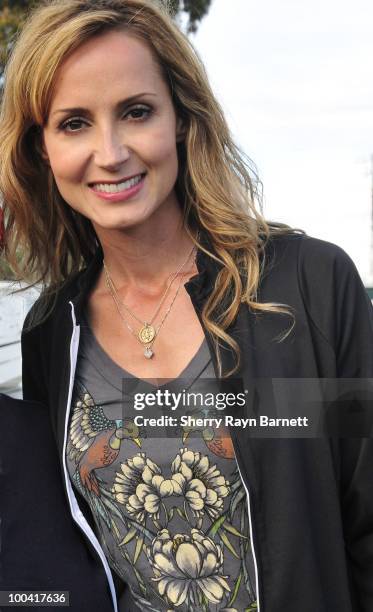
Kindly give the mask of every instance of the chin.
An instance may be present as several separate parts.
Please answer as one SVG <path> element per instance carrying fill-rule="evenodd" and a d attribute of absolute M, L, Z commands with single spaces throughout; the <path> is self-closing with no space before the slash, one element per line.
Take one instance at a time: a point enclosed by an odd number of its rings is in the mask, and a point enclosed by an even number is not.
<path fill-rule="evenodd" d="M 94 226 L 100 228 L 104 230 L 124 230 L 128 229 L 142 226 L 152 215 L 152 210 L 147 213 L 141 214 L 136 214 L 108 215 L 97 217 L 91 220 Z"/>

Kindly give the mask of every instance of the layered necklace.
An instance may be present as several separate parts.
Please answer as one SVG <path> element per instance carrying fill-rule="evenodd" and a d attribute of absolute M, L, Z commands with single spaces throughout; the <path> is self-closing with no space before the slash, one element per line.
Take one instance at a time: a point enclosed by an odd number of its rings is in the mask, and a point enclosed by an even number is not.
<path fill-rule="evenodd" d="M 153 346 L 156 339 L 171 310 L 180 291 L 185 272 L 180 275 L 180 279 L 174 296 L 169 306 L 166 310 L 158 326 L 154 325 L 155 320 L 158 315 L 174 281 L 191 259 L 196 250 L 194 245 L 186 259 L 172 275 L 164 291 L 152 317 L 147 321 L 141 320 L 120 298 L 107 266 L 104 259 L 103 265 L 105 281 L 119 315 L 126 327 L 135 338 L 139 341 L 143 348 L 145 358 L 150 359 L 154 356 Z M 139 323 L 141 327 L 138 331 L 134 330 L 123 313 L 123 309 Z"/>

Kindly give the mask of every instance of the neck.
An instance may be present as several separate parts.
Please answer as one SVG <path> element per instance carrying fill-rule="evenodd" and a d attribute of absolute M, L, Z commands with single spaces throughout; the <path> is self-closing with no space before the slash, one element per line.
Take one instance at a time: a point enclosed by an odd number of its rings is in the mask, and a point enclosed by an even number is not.
<path fill-rule="evenodd" d="M 106 265 L 115 284 L 118 289 L 124 286 L 128 289 L 132 287 L 145 292 L 158 291 L 164 284 L 170 275 L 174 273 L 186 259 L 192 250 L 193 243 L 182 223 L 181 213 L 171 218 L 167 217 L 167 223 L 149 224 L 121 231 L 113 230 L 103 232 L 96 228 L 102 247 Z M 183 269 L 183 273 L 189 271 L 196 272 L 194 258 L 190 257 L 188 264 Z"/>

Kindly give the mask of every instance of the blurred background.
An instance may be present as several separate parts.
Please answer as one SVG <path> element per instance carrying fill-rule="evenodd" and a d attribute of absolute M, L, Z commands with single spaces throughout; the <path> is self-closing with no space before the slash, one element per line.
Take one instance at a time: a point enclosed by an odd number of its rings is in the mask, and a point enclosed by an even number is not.
<path fill-rule="evenodd" d="M 367 0 L 315 0 L 311 3 L 283 0 L 171 0 L 170 5 L 176 19 L 194 44 L 204 63 L 213 88 L 225 112 L 238 145 L 253 160 L 263 187 L 263 211 L 266 218 L 301 228 L 311 235 L 340 245 L 353 258 L 369 294 L 373 298 L 373 133 L 373 38 L 372 34 L 373 4 Z M 24 317 L 36 295 L 35 291 L 9 296 L 16 285 L 9 282 L 13 274 L 2 260 L 0 267 L 0 388 L 20 395 L 20 332 Z M 19 26 L 32 3 L 26 0 L 0 2 L 0 86 L 5 61 Z"/>
<path fill-rule="evenodd" d="M 308 234 L 339 244 L 352 257 L 366 285 L 373 286 L 372 221 L 373 88 L 372 70 L 373 66 L 373 4 L 367 0 L 315 0 L 308 2 L 265 0 L 213 0 L 208 14 L 202 21 L 192 38 L 207 68 L 212 85 L 226 113 L 236 140 L 256 164 L 263 186 L 265 217 L 303 228 Z"/>

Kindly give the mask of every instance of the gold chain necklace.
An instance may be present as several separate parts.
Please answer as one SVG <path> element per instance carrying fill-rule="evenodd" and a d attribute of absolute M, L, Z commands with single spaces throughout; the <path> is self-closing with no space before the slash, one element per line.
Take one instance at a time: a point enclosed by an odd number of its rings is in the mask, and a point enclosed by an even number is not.
<path fill-rule="evenodd" d="M 158 327 L 156 328 L 152 325 L 173 283 L 177 276 L 188 262 L 195 250 L 194 245 L 187 258 L 173 275 L 168 285 L 154 314 L 149 323 L 138 318 L 136 314 L 132 312 L 126 304 L 120 300 L 114 283 L 104 262 L 104 272 L 106 284 L 120 316 L 129 331 L 143 344 L 147 345 L 144 350 L 144 356 L 149 359 L 154 356 L 153 346 L 156 338 L 167 317 L 169 314 L 181 288 L 183 277 L 186 273 L 182 274 L 175 294 Z M 122 314 L 121 305 L 125 308 L 127 312 L 133 316 L 142 326 L 138 333 L 135 331 Z"/>
<path fill-rule="evenodd" d="M 151 342 L 155 336 L 155 329 L 153 325 L 153 322 L 158 314 L 163 303 L 173 283 L 177 276 L 187 263 L 189 260 L 195 248 L 194 244 L 186 259 L 179 267 L 172 276 L 168 284 L 154 313 L 149 322 L 141 320 L 137 316 L 119 297 L 118 292 L 104 260 L 103 263 L 106 280 L 106 284 L 110 283 L 112 289 L 116 296 L 118 301 L 131 316 L 139 322 L 142 326 L 138 333 L 140 341 L 144 344 Z"/>

